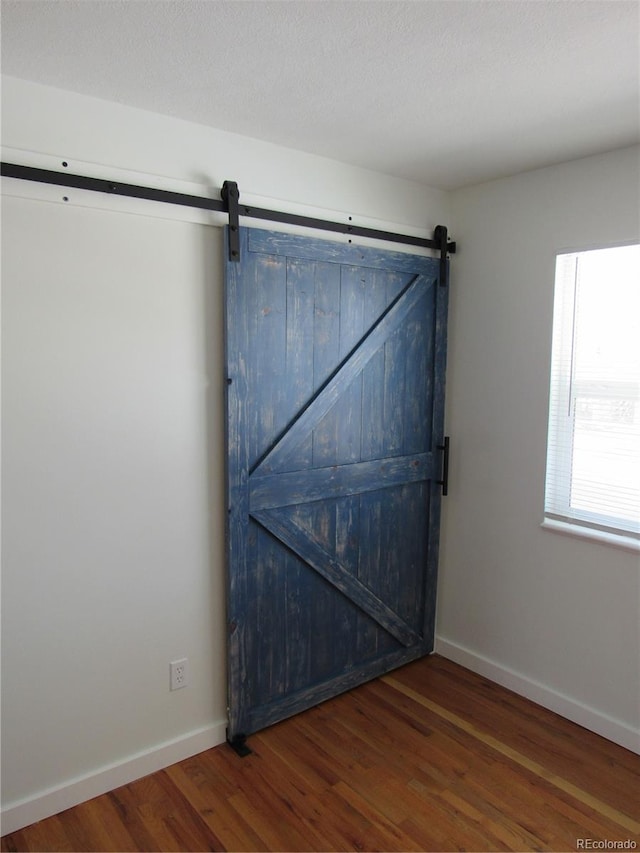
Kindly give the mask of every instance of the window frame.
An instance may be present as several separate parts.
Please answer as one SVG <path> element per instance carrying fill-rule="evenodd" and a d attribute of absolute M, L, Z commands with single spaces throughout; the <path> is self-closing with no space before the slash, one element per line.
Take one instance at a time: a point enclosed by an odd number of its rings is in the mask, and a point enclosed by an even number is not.
<path fill-rule="evenodd" d="M 640 245 L 640 239 L 622 243 L 558 250 L 555 255 L 552 326 L 552 341 L 549 377 L 549 404 L 547 414 L 547 434 L 543 521 L 541 526 L 551 530 L 634 550 L 640 552 L 640 528 L 631 530 L 627 520 L 621 516 L 609 515 L 571 507 L 571 493 L 573 482 L 573 471 L 575 408 L 570 402 L 576 397 L 574 370 L 574 337 L 576 333 L 576 297 L 578 284 L 577 267 L 579 256 L 591 252 Z M 569 275 L 560 269 L 562 263 L 567 263 L 567 258 L 573 258 L 576 265 L 573 275 L 573 287 L 569 283 Z M 579 386 L 588 388 L 592 381 L 583 379 Z M 588 396 L 605 399 L 607 395 L 596 393 Z M 564 363 L 557 364 L 564 356 Z"/>

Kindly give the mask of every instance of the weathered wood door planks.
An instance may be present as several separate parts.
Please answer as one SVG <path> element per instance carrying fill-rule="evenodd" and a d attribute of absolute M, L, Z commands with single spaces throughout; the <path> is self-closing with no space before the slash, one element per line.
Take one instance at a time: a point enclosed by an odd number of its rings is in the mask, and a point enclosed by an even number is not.
<path fill-rule="evenodd" d="M 438 261 L 429 258 L 259 230 L 242 228 L 240 261 L 226 264 L 228 512 L 229 739 L 248 734 L 432 650 L 440 506 L 439 477 L 443 429 L 447 288 L 438 286 Z"/>

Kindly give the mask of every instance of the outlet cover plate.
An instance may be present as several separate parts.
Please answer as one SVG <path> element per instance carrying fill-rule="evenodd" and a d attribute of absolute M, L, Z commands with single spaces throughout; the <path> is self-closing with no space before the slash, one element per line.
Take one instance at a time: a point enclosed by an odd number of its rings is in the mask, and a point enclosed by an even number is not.
<path fill-rule="evenodd" d="M 188 682 L 188 660 L 185 658 L 170 662 L 170 690 L 173 691 L 186 687 Z"/>

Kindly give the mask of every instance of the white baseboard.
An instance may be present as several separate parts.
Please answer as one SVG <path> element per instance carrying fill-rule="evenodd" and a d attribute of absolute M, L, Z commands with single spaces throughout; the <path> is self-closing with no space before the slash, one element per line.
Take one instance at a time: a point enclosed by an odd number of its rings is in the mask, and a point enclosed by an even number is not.
<path fill-rule="evenodd" d="M 220 721 L 185 736 L 162 744 L 59 786 L 6 806 L 1 813 L 1 834 L 5 835 L 140 778 L 223 743 L 226 736 L 226 721 Z M 487 678 L 636 753 L 640 753 L 640 732 L 629 726 L 494 661 L 439 636 L 436 640 L 435 652 Z"/>
<path fill-rule="evenodd" d="M 93 773 L 73 779 L 62 785 L 41 792 L 31 797 L 7 805 L 1 812 L 0 833 L 5 835 L 81 803 L 223 743 L 226 737 L 226 719 L 129 757 L 123 761 L 106 766 Z"/>
<path fill-rule="evenodd" d="M 442 637 L 437 637 L 435 647 L 435 652 L 487 678 L 588 729 L 629 750 L 640 754 L 640 731 L 595 709 L 577 701 L 492 660 Z"/>

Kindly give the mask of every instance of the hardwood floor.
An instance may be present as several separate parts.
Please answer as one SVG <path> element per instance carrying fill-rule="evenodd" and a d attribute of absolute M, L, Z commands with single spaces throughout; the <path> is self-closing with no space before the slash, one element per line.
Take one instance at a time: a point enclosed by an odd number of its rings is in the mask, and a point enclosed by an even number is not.
<path fill-rule="evenodd" d="M 283 851 L 538 850 L 615 849 L 613 843 L 603 848 L 601 842 L 630 842 L 640 846 L 640 757 L 436 655 L 414 663 L 249 738 L 253 754 L 242 760 L 225 744 L 2 838 L 1 851 L 135 851 L 268 850 Z"/>

